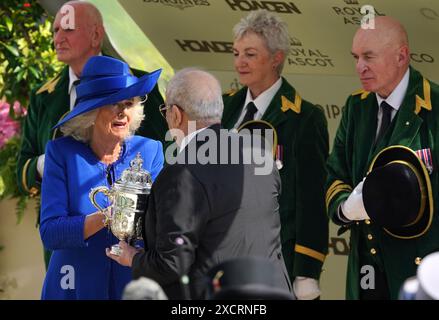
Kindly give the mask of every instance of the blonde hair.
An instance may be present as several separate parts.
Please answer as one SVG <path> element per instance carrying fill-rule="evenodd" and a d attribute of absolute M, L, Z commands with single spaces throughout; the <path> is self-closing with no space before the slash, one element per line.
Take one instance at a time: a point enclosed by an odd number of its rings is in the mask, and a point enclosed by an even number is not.
<path fill-rule="evenodd" d="M 62 125 L 60 129 L 65 136 L 72 136 L 76 140 L 86 143 L 90 142 L 92 136 L 94 125 L 99 109 L 96 109 L 77 116 L 68 121 Z M 129 125 L 129 132 L 126 138 L 129 136 L 134 135 L 135 131 L 139 128 L 144 118 L 143 105 L 140 103 L 138 103 L 130 108 L 134 108 L 133 115 Z"/>

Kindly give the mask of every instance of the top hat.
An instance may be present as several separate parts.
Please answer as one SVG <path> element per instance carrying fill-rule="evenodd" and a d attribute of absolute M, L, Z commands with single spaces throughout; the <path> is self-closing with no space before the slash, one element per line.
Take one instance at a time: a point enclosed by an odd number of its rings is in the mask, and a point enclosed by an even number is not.
<path fill-rule="evenodd" d="M 132 75 L 129 66 L 124 62 L 110 57 L 102 56 L 94 56 L 89 59 L 85 65 L 80 78 L 80 83 L 76 89 L 77 97 L 74 109 L 63 118 L 54 128 L 58 127 L 75 117 L 103 106 L 115 103 L 138 96 L 143 96 L 151 92 L 156 84 L 161 72 L 161 68 L 155 71 L 139 78 Z"/>
<path fill-rule="evenodd" d="M 283 166 L 283 155 L 281 150 L 278 150 L 278 139 L 277 132 L 273 125 L 267 121 L 261 120 L 251 120 L 242 124 L 237 130 L 240 133 L 245 133 L 246 131 L 251 134 L 258 134 L 262 136 L 265 141 L 266 137 L 265 134 L 267 130 L 272 130 L 273 134 L 273 141 L 269 141 L 269 143 L 272 143 L 272 155 L 275 160 L 277 169 L 281 169 Z M 261 146 L 264 147 L 264 145 Z"/>
<path fill-rule="evenodd" d="M 246 300 L 260 299 L 271 300 L 294 300 L 294 295 L 286 289 L 283 284 L 283 279 L 284 275 L 278 270 L 272 261 L 259 257 L 242 257 L 224 261 L 208 271 L 209 283 L 208 290 L 210 299 L 215 300 L 237 299 Z"/>
<path fill-rule="evenodd" d="M 273 155 L 275 155 L 276 149 L 277 147 L 278 139 L 276 130 L 272 124 L 266 121 L 262 120 L 250 120 L 241 125 L 237 130 L 237 131 L 241 133 L 245 132 L 245 130 L 249 130 L 249 133 L 254 134 L 259 134 L 263 137 L 265 137 L 265 130 L 272 130 L 273 134 Z"/>
<path fill-rule="evenodd" d="M 424 165 L 415 152 L 404 146 L 397 145 L 383 149 L 373 160 L 363 185 L 362 195 L 365 209 L 372 221 L 383 228 L 388 234 L 401 239 L 411 239 L 416 238 L 426 233 L 431 224 L 433 215 L 433 203 L 431 183 L 429 175 Z"/>

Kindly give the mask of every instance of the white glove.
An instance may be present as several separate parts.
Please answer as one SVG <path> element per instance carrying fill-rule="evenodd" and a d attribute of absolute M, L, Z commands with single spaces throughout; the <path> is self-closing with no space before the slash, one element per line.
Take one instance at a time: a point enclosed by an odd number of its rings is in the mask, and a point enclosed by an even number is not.
<path fill-rule="evenodd" d="M 341 204 L 341 209 L 344 216 L 348 219 L 352 221 L 357 221 L 361 220 L 370 219 L 365 209 L 362 196 L 363 180 L 358 184 L 349 196 L 348 199 Z"/>
<path fill-rule="evenodd" d="M 293 290 L 298 300 L 311 300 L 315 299 L 320 296 L 321 292 L 319 286 L 319 284 L 317 280 L 312 278 L 303 277 L 297 276 L 299 277 L 296 277 L 293 283 Z"/>
<path fill-rule="evenodd" d="M 39 174 L 41 178 L 43 178 L 44 166 L 45 159 L 45 155 L 43 154 L 38 157 L 37 164 L 37 171 Z"/>

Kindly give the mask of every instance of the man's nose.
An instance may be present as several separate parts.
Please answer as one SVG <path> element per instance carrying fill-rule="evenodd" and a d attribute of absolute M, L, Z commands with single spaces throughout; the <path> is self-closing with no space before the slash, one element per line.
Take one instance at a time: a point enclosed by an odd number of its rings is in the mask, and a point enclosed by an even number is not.
<path fill-rule="evenodd" d="M 55 45 L 58 43 L 62 42 L 62 41 L 64 37 L 61 30 L 58 30 L 54 35 L 53 37 Z"/>
<path fill-rule="evenodd" d="M 367 69 L 367 65 L 360 59 L 359 59 L 356 64 L 356 70 L 358 74 L 360 74 L 364 73 Z"/>

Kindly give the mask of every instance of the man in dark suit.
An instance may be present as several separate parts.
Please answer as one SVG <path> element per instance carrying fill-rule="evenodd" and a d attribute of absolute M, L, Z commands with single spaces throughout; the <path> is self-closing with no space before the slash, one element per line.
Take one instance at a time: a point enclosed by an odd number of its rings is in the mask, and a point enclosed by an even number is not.
<path fill-rule="evenodd" d="M 173 159 L 171 153 L 167 154 L 167 162 L 175 162 L 165 167 L 156 179 L 149 197 L 144 229 L 145 251 L 138 251 L 124 242 L 120 242 L 123 252 L 119 258 L 106 253 L 121 264 L 132 267 L 134 279 L 143 276 L 157 281 L 171 299 L 187 298 L 179 281 L 182 275 L 188 275 L 190 282 L 188 288 L 193 299 L 206 299 L 207 284 L 206 273 L 216 265 L 230 258 L 251 256 L 264 257 L 274 264 L 279 275 L 278 287 L 290 291 L 290 284 L 281 251 L 279 205 L 280 179 L 272 160 L 268 171 L 258 176 L 255 163 L 242 161 L 244 149 L 241 137 L 222 129 L 220 124 L 223 107 L 220 85 L 214 77 L 206 72 L 194 69 L 184 69 L 176 74 L 169 84 L 166 93 L 167 103 L 161 108 L 178 146 L 178 155 Z M 232 157 L 240 161 L 231 163 Z M 222 159 L 226 151 L 228 156 Z"/>

